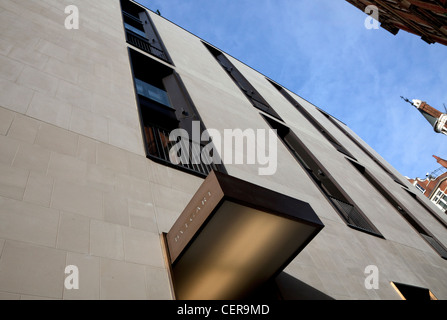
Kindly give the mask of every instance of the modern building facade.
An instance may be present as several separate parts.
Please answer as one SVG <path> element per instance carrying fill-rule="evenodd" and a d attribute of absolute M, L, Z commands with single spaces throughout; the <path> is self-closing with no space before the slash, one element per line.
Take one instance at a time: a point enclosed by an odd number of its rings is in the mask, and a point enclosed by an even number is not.
<path fill-rule="evenodd" d="M 345 124 L 221 50 L 130 0 L 69 1 L 51 0 L 4 0 L 0 4 L 0 299 L 220 299 L 265 298 L 276 299 L 397 299 L 414 297 L 447 299 L 447 220 L 432 203 Z M 242 133 L 246 144 L 242 149 L 218 140 L 229 131 Z M 256 146 L 255 162 L 248 150 Z M 72 27 L 79 12 L 79 28 Z M 181 133 L 172 139 L 171 132 Z"/>
<path fill-rule="evenodd" d="M 401 30 L 420 36 L 422 40 L 430 44 L 437 43 L 447 45 L 447 2 L 444 0 L 400 0 L 396 1 L 382 0 L 346 0 L 350 3 L 364 12 L 369 14 L 372 12 L 367 7 L 373 5 L 379 10 L 379 17 L 380 26 L 394 35 L 395 35 Z"/>

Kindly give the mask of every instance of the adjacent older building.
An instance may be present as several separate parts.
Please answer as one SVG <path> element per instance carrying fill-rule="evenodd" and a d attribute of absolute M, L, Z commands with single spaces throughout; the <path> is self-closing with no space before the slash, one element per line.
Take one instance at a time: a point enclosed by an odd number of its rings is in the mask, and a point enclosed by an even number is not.
<path fill-rule="evenodd" d="M 447 219 L 436 206 L 342 122 L 223 51 L 134 2 L 126 0 L 68 1 L 52 0 L 0 1 L 0 299 L 258 299 L 399 299 L 403 298 L 447 299 Z"/>
<path fill-rule="evenodd" d="M 441 133 L 447 135 L 447 113 L 443 113 L 424 102 L 420 100 L 414 99 L 411 103 L 422 115 L 429 123 L 433 129 L 437 133 Z M 406 99 L 408 102 L 410 100 Z"/>
<path fill-rule="evenodd" d="M 401 30 L 420 36 L 422 40 L 430 44 L 437 43 L 447 45 L 447 0 L 345 0 L 368 14 L 372 12 L 368 6 L 375 6 L 378 10 L 378 18 L 381 27 L 395 35 Z"/>
<path fill-rule="evenodd" d="M 411 183 L 428 198 L 443 212 L 447 213 L 447 161 L 434 155 L 438 163 L 443 165 L 432 173 L 428 173 L 425 179 L 416 178 L 414 179 L 408 179 L 410 183 Z"/>

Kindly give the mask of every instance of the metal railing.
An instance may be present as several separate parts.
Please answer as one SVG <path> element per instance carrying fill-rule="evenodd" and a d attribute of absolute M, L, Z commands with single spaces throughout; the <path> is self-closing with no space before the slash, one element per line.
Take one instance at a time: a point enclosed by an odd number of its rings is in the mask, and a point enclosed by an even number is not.
<path fill-rule="evenodd" d="M 354 206 L 331 196 L 328 196 L 331 201 L 341 214 L 346 221 L 348 225 L 355 228 L 360 229 L 369 233 L 373 234 L 378 235 L 377 231 L 372 228 L 370 223 L 358 212 Z"/>
<path fill-rule="evenodd" d="M 207 176 L 212 170 L 219 171 L 218 167 L 215 163 L 207 164 L 203 163 L 201 156 L 203 149 L 206 146 L 193 141 L 190 139 L 182 138 L 177 141 L 170 141 L 169 136 L 170 132 L 161 128 L 154 126 L 146 127 L 146 136 L 149 156 L 157 160 L 175 167 L 203 176 Z"/>
<path fill-rule="evenodd" d="M 169 61 L 164 51 L 150 44 L 150 42 L 148 39 L 144 38 L 139 35 L 128 29 L 126 29 L 127 42 L 132 45 L 143 51 L 153 55 L 167 62 L 169 62 Z"/>

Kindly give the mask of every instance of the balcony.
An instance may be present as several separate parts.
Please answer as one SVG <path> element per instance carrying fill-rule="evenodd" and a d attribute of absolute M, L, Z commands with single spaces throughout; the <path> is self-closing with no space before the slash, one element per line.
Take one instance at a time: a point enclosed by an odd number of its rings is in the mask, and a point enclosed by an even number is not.
<path fill-rule="evenodd" d="M 148 156 L 153 160 L 161 163 L 205 178 L 212 170 L 221 171 L 220 166 L 215 164 L 204 164 L 201 160 L 201 155 L 204 145 L 194 142 L 190 139 L 182 138 L 180 142 L 168 140 L 170 132 L 156 126 L 145 127 L 145 132 L 147 143 Z M 183 153 L 174 148 L 173 147 L 179 143 L 182 150 L 188 150 L 188 152 Z"/>
<path fill-rule="evenodd" d="M 147 38 L 142 36 L 140 32 L 135 32 L 131 29 L 126 28 L 126 32 L 127 42 L 133 46 L 145 52 L 160 58 L 160 59 L 169 63 L 169 60 L 163 50 L 159 49 L 154 46 L 150 44 L 150 42 Z"/>

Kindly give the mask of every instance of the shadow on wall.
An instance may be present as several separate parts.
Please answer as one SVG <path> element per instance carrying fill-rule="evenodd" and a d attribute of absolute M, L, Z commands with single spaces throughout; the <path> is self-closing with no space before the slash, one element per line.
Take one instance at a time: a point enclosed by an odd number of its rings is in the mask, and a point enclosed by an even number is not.
<path fill-rule="evenodd" d="M 299 280 L 284 272 L 281 272 L 276 279 L 276 283 L 281 293 L 282 298 L 285 300 L 336 300 L 331 297 L 309 285 Z"/>
<path fill-rule="evenodd" d="M 255 291 L 257 292 L 248 298 L 250 300 L 335 300 L 335 299 L 309 285 L 282 271 L 275 279 L 267 283 L 261 288 Z"/>

